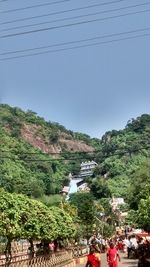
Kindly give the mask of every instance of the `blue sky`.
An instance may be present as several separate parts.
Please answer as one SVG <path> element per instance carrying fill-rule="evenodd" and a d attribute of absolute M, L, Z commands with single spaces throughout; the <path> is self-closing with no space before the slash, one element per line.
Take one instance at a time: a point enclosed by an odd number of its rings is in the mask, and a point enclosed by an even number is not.
<path fill-rule="evenodd" d="M 36 112 L 47 120 L 59 122 L 67 128 L 76 131 L 86 133 L 93 137 L 100 137 L 108 130 L 125 128 L 124 127 L 130 118 L 136 117 L 144 113 L 150 113 L 150 55 L 149 51 L 150 43 L 150 36 L 139 38 L 73 50 L 5 61 L 0 61 L 0 71 L 1 75 L 0 92 L 0 102 L 20 107 L 25 110 L 30 109 Z M 147 10 L 147 12 L 139 14 L 120 17 L 113 19 L 68 27 L 63 28 L 7 38 L 2 38 L 0 43 L 1 53 L 10 51 L 36 47 L 65 42 L 83 39 L 115 33 L 150 27 L 150 5 L 135 8 L 103 14 L 95 16 L 90 16 L 85 19 L 102 18 L 115 15 L 124 14 L 128 12 Z M 8 13 L 2 13 L 0 23 L 12 20 L 75 8 L 101 3 L 112 2 L 109 0 L 70 0 L 65 2 L 49 6 Z M 129 6 L 148 2 L 148 0 L 125 0 L 120 2 L 104 6 L 66 13 L 44 18 L 22 22 L 1 25 L 1 30 L 10 27 L 42 22 L 69 17 Z M 16 0 L 9 0 L 5 2 L 0 2 L 0 10 L 3 12 L 9 9 L 14 9 L 42 3 L 54 2 L 57 0 L 28 0 L 24 1 Z M 62 25 L 65 22 L 61 22 L 6 32 L 0 32 L 0 37 L 4 34 L 36 29 L 52 26 Z M 81 18 L 70 22 L 75 22 L 86 20 Z"/>

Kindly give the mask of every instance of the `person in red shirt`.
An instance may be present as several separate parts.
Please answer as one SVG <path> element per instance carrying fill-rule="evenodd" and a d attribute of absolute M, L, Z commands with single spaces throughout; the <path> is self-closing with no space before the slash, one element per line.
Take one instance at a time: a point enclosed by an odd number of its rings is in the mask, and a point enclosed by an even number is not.
<path fill-rule="evenodd" d="M 101 263 L 100 265 L 101 262 L 100 257 L 100 253 L 95 251 L 97 250 L 96 249 L 92 247 L 90 248 L 90 252 L 88 256 L 87 255 L 87 259 L 88 257 L 87 262 L 85 267 L 100 267 Z"/>
<path fill-rule="evenodd" d="M 118 267 L 117 257 L 118 258 L 120 262 L 120 257 L 118 253 L 116 247 L 115 249 L 114 243 L 110 243 L 110 248 L 108 250 L 107 255 L 107 259 L 109 267 Z"/>

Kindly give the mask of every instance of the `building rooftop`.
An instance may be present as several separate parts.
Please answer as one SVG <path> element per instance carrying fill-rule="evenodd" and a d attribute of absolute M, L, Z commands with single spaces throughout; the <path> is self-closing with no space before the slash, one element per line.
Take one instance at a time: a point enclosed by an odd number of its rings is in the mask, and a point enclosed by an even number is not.
<path fill-rule="evenodd" d="M 69 186 L 64 186 L 61 192 L 62 193 L 66 193 L 66 195 L 69 191 Z"/>
<path fill-rule="evenodd" d="M 92 164 L 96 165 L 98 164 L 94 161 L 86 161 L 88 162 L 83 162 L 82 161 L 81 166 L 90 165 L 94 165 Z"/>

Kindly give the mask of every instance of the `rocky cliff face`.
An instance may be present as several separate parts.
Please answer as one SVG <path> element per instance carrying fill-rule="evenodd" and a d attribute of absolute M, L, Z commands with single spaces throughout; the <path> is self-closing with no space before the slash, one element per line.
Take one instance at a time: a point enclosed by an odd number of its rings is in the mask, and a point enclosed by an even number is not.
<path fill-rule="evenodd" d="M 82 151 L 87 152 L 93 152 L 94 150 L 94 148 L 92 146 L 88 145 L 83 141 L 73 139 L 72 137 L 66 134 L 59 132 L 58 136 L 57 141 L 53 142 L 49 140 L 48 141 L 48 137 L 43 135 L 42 132 L 42 127 L 32 124 L 24 124 L 24 125 L 21 130 L 21 135 L 24 140 L 36 148 L 37 148 L 46 153 L 59 153 L 65 150 L 65 151 L 74 152 L 78 152 Z"/>
<path fill-rule="evenodd" d="M 13 108 L 7 105 L 0 104 L 0 125 L 6 130 L 8 134 L 16 138 L 17 139 L 22 140 L 33 146 L 35 148 L 39 149 L 43 152 L 50 154 L 52 153 L 69 152 L 79 152 L 81 151 L 86 152 L 90 152 L 94 151 L 92 140 L 88 135 L 79 133 L 75 133 L 67 129 L 63 126 L 58 123 L 48 122 L 42 118 L 38 116 L 35 112 L 29 111 L 25 112 L 18 108 Z"/>

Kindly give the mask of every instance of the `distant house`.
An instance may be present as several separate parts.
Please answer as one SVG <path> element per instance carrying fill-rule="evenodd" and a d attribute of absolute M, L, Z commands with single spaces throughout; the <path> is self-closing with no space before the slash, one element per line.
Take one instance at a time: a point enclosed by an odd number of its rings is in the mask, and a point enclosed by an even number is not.
<path fill-rule="evenodd" d="M 90 190 L 90 189 L 87 184 L 88 183 L 85 183 L 83 178 L 79 177 L 81 178 L 77 177 L 79 178 L 72 176 L 70 173 L 69 175 L 69 179 L 70 181 L 69 186 L 64 186 L 61 192 L 60 193 L 65 196 L 66 196 L 66 199 L 69 199 L 69 195 L 73 193 L 82 192 L 89 192 Z"/>
<path fill-rule="evenodd" d="M 62 191 L 59 192 L 63 195 L 68 195 L 69 191 L 69 186 L 64 186 L 62 190 Z"/>
<path fill-rule="evenodd" d="M 90 192 L 90 188 L 89 188 L 87 183 L 83 183 L 79 185 L 78 186 L 78 192 Z"/>
<path fill-rule="evenodd" d="M 94 161 L 90 161 L 86 162 L 82 162 L 81 165 L 80 173 L 80 177 L 92 176 L 93 173 L 95 168 L 98 164 Z"/>
<path fill-rule="evenodd" d="M 125 204 L 124 199 L 125 198 L 115 198 L 113 197 L 110 203 L 112 207 L 113 210 L 115 210 L 119 207 L 117 206 L 124 205 Z"/>

